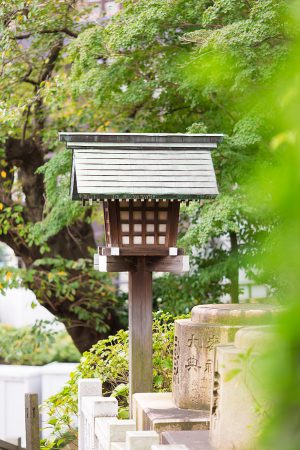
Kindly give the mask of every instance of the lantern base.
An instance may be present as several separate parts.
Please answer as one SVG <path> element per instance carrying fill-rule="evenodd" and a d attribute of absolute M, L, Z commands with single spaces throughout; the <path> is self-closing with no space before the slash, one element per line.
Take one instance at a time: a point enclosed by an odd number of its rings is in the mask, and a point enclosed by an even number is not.
<path fill-rule="evenodd" d="M 106 256 L 95 254 L 94 257 L 94 269 L 103 272 L 136 272 L 139 259 L 141 258 L 145 258 L 145 272 L 166 272 L 181 273 L 189 271 L 189 256 L 185 255 L 171 256 L 149 256 L 145 257 L 141 256 Z"/>
<path fill-rule="evenodd" d="M 124 256 L 175 256 L 184 254 L 184 250 L 180 248 L 174 247 L 151 246 L 147 245 L 141 245 L 139 246 L 113 247 L 98 247 L 99 255 L 106 256 L 119 256 L 117 255 Z"/>

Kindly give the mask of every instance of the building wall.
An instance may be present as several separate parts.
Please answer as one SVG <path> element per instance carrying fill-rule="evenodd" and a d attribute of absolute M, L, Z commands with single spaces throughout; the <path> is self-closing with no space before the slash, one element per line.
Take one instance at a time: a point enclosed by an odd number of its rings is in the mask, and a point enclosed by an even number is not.
<path fill-rule="evenodd" d="M 15 289 L 7 289 L 4 296 L 0 294 L 0 322 L 9 325 L 19 328 L 20 327 L 32 325 L 39 320 L 43 320 L 52 321 L 55 317 L 45 308 L 37 302 L 35 295 L 32 291 L 22 288 Z M 0 246 L 0 267 L 20 267 L 22 264 L 21 260 L 15 256 L 13 251 L 8 247 L 2 244 Z M 64 329 L 64 326 L 59 324 L 55 324 L 55 329 Z"/>

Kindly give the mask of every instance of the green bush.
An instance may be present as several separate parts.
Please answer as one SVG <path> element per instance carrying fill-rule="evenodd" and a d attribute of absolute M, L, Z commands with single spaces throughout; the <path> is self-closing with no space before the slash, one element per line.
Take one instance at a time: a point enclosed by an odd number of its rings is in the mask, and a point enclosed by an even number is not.
<path fill-rule="evenodd" d="M 80 354 L 74 345 L 69 335 L 65 332 L 54 332 L 49 329 L 49 322 L 41 321 L 32 327 L 15 328 L 5 325 L 0 325 L 0 364 L 35 365 L 43 365 L 54 361 L 63 362 L 79 362 L 80 358 Z"/>
<path fill-rule="evenodd" d="M 77 383 L 80 378 L 99 378 L 103 385 L 103 395 L 117 397 L 119 405 L 119 418 L 128 418 L 128 331 L 120 330 L 117 334 L 95 344 L 90 351 L 84 353 L 76 370 L 70 375 L 70 379 L 59 393 L 51 397 L 44 403 L 43 408 L 50 416 L 48 424 L 52 429 L 50 438 L 43 442 L 43 448 L 50 449 L 62 447 L 77 438 L 77 433 L 72 426 L 72 417 L 77 414 Z M 166 392 L 171 390 L 174 323 L 175 318 L 168 313 L 154 313 L 153 328 L 153 389 L 157 392 Z"/>
<path fill-rule="evenodd" d="M 207 272 L 203 269 L 201 273 L 199 268 L 196 273 L 179 275 L 170 273 L 161 276 L 154 280 L 153 287 L 153 292 L 154 308 L 160 310 L 167 311 L 174 315 L 188 314 L 194 306 L 201 304 L 217 303 L 222 292 L 222 287 L 219 282 L 219 279 L 213 281 L 213 271 L 211 271 L 210 278 L 210 293 L 207 289 Z"/>

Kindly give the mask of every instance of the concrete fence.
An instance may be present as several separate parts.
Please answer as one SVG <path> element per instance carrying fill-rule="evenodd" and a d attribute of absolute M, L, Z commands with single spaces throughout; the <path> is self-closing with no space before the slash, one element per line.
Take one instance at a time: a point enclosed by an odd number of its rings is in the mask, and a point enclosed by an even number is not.
<path fill-rule="evenodd" d="M 118 403 L 115 398 L 102 396 L 102 387 L 100 381 L 95 379 L 84 379 L 79 381 L 78 390 L 78 398 L 79 450 L 162 450 L 166 449 L 171 450 L 183 450 L 187 447 L 180 445 L 159 445 L 159 435 L 154 431 L 136 431 L 136 424 L 134 420 L 121 420 L 117 418 L 118 412 Z"/>
<path fill-rule="evenodd" d="M 26 393 L 36 393 L 40 404 L 52 395 L 58 393 L 68 379 L 71 372 L 76 368 L 77 364 L 71 363 L 59 363 L 55 362 L 42 366 L 0 365 L 0 439 L 14 441 L 20 437 L 22 446 L 25 446 L 25 422 L 24 397 Z M 50 429 L 42 429 L 46 426 L 47 414 L 43 411 L 41 424 L 42 430 L 42 437 L 46 437 L 50 433 Z"/>

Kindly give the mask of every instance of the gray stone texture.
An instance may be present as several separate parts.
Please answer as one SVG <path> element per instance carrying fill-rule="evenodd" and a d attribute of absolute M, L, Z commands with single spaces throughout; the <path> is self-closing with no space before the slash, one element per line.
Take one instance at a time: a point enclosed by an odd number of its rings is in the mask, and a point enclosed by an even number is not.
<path fill-rule="evenodd" d="M 204 411 L 181 409 L 175 406 L 172 400 L 172 393 L 142 393 L 133 395 L 133 409 L 134 419 L 137 421 L 137 430 L 153 430 L 159 433 L 166 431 L 195 430 L 209 430 L 209 410 Z"/>
<path fill-rule="evenodd" d="M 184 319 L 175 321 L 175 331 L 173 371 L 173 401 L 178 408 L 198 410 L 210 410 L 210 405 L 213 373 L 214 355 L 214 349 L 216 345 L 232 343 L 236 332 L 243 326 L 269 324 L 277 313 L 282 309 L 273 305 L 249 304 L 213 304 L 211 305 L 199 305 L 192 309 L 191 319 Z"/>
<path fill-rule="evenodd" d="M 161 438 L 163 444 L 172 445 L 185 445 L 188 450 L 213 450 L 209 442 L 209 431 L 186 431 L 170 432 L 166 432 L 162 433 Z"/>

